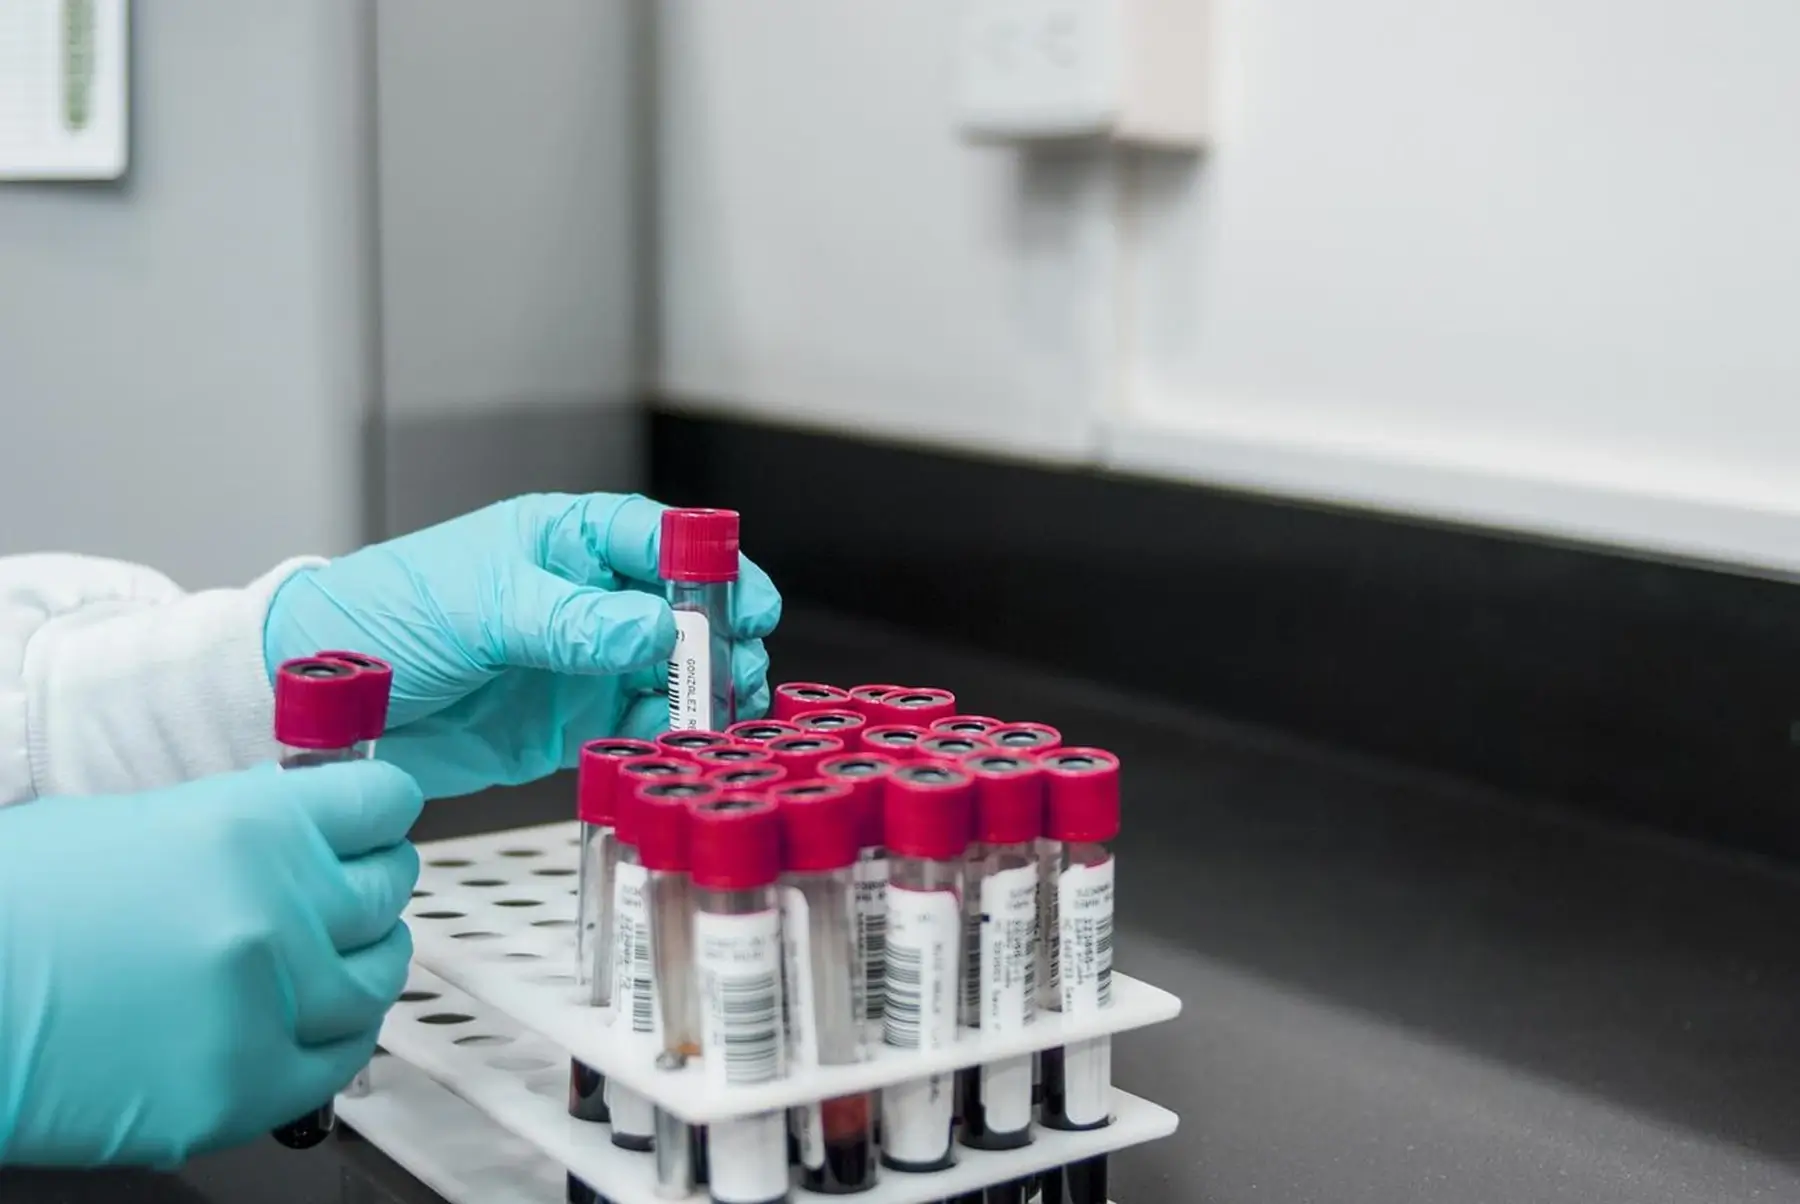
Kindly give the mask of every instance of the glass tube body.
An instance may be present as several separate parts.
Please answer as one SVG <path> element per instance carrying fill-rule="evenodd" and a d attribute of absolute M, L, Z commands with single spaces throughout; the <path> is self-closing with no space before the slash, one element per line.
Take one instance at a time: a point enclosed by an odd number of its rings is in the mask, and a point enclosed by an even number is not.
<path fill-rule="evenodd" d="M 612 919 L 614 932 L 612 1004 L 615 1024 L 639 1036 L 652 1034 L 656 1026 L 657 995 L 651 944 L 648 876 L 634 846 L 620 841 L 614 866 Z M 611 1143 L 625 1149 L 642 1152 L 651 1150 L 654 1140 L 654 1118 L 649 1103 L 635 1093 L 610 1082 L 606 1084 L 605 1102 L 611 1117 Z"/>
<path fill-rule="evenodd" d="M 736 702 L 731 665 L 731 605 L 735 582 L 694 583 L 668 582 L 667 597 L 676 619 L 677 642 L 669 664 L 670 730 L 699 730 L 722 731 L 736 721 Z"/>
<path fill-rule="evenodd" d="M 1059 926 L 1058 973 L 1061 1009 L 1067 1015 L 1083 1015 L 1111 1006 L 1112 931 L 1115 864 L 1108 846 L 1097 842 L 1051 842 L 1057 870 L 1056 908 Z M 1111 1049 L 1109 1037 L 1099 1037 L 1044 1051 L 1041 1120 L 1045 1127 L 1068 1130 L 1094 1129 L 1110 1124 Z M 1103 1155 L 1070 1164 L 1045 1177 L 1045 1195 L 1064 1204 L 1107 1204 L 1107 1159 Z"/>
<path fill-rule="evenodd" d="M 973 919 L 973 941 L 965 941 L 965 981 L 974 988 L 964 992 L 964 1024 L 998 1033 L 1019 1033 L 1035 1022 L 1037 1007 L 1038 856 L 1034 840 L 1013 843 L 978 845 L 968 864 L 965 916 Z M 962 1071 L 962 1142 L 976 1149 L 1010 1149 L 1031 1141 L 1033 1056 L 1025 1054 Z"/>
<path fill-rule="evenodd" d="M 653 967 L 662 1038 L 662 1052 L 656 1064 L 662 1069 L 679 1069 L 701 1052 L 698 1001 L 695 991 L 693 945 L 694 894 L 689 874 L 685 871 L 650 870 L 647 885 Z M 697 1181 L 696 1135 L 689 1125 L 658 1108 L 654 1114 L 657 1191 L 663 1198 L 682 1199 L 692 1192 Z"/>
<path fill-rule="evenodd" d="M 336 1129 L 335 1101 L 328 1101 L 272 1131 L 272 1136 L 282 1145 L 295 1149 L 307 1149 L 322 1143 Z M 365 759 L 367 742 L 358 742 L 341 748 L 313 749 L 283 746 L 278 764 L 285 771 Z"/>
<path fill-rule="evenodd" d="M 824 872 L 791 872 L 783 876 L 782 902 L 789 1061 L 796 1073 L 812 1067 L 852 1064 L 864 1058 L 865 980 L 858 956 L 855 866 Z M 876 1183 L 875 1099 L 872 1093 L 859 1093 L 793 1109 L 792 1120 L 797 1140 L 802 1187 L 821 1194 L 848 1194 L 867 1190 Z"/>
<path fill-rule="evenodd" d="M 589 1007 L 607 1007 L 611 1004 L 613 983 L 612 955 L 616 938 L 611 921 L 613 885 L 619 847 L 611 824 L 581 823 L 578 882 L 577 979 Z M 597 1070 L 571 1059 L 568 1111 L 575 1118 L 603 1123 L 609 1120 L 604 1079 Z"/>
<path fill-rule="evenodd" d="M 358 1098 L 367 1096 L 372 1089 L 371 1070 L 369 1065 L 365 1064 L 356 1074 L 344 1092 L 347 1096 Z M 357 755 L 351 759 L 373 760 L 375 756 L 376 744 L 379 733 L 353 746 Z"/>
<path fill-rule="evenodd" d="M 693 940 L 707 1081 L 719 1087 L 766 1083 L 784 1077 L 781 913 L 775 885 L 729 890 L 696 888 Z M 788 1199 L 789 1181 L 786 1114 L 779 1111 L 713 1123 L 709 1128 L 709 1195 L 714 1204 L 777 1204 Z"/>
<path fill-rule="evenodd" d="M 963 944 L 961 912 L 963 861 L 890 856 L 888 860 L 884 1043 L 900 1049 L 938 1049 L 955 1042 Z M 936 1075 L 882 1090 L 882 1164 L 902 1172 L 930 1172 L 952 1165 L 951 1141 L 954 1118 L 954 1075 Z"/>

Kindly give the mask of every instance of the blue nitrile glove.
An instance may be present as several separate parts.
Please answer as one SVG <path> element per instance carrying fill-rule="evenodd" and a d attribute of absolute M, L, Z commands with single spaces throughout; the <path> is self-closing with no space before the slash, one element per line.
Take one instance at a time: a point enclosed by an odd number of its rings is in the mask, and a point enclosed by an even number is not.
<path fill-rule="evenodd" d="M 367 761 L 283 772 L 272 765 L 141 795 L 42 800 L 0 809 L 0 1164 L 64 1166 L 110 1163 L 173 1165 L 191 1154 L 242 1142 L 316 1108 L 345 1086 L 373 1052 L 382 1018 L 405 984 L 412 940 L 399 918 L 418 876 L 418 855 L 404 837 L 423 806 L 418 785 L 394 766 Z"/>
<path fill-rule="evenodd" d="M 529 781 L 575 764 L 581 743 L 605 735 L 651 736 L 667 727 L 666 676 L 676 630 L 656 571 L 662 505 L 638 496 L 545 494 L 516 498 L 296 574 L 273 597 L 265 630 L 265 656 L 271 670 L 283 660 L 327 649 L 353 650 L 384 658 L 394 669 L 388 731 L 377 752 L 415 775 L 430 798 Z M 779 622 L 781 599 L 766 574 L 744 558 L 736 591 L 733 670 L 741 717 L 760 717 L 768 706 L 768 660 L 761 641 Z"/>

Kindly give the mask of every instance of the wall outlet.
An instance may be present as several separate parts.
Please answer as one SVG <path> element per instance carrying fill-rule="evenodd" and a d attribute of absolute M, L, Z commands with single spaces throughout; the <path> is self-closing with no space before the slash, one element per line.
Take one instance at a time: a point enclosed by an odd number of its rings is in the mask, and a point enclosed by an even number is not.
<path fill-rule="evenodd" d="M 958 36 L 956 81 L 958 124 L 972 139 L 997 140 L 1095 138 L 1178 147 L 1199 147 L 1205 140 L 1211 108 L 1210 18 L 1212 0 L 965 0 Z"/>

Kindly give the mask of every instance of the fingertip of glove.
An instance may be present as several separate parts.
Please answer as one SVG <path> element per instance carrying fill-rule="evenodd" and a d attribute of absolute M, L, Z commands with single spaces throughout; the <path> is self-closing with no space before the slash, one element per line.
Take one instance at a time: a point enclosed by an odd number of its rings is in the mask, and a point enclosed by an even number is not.
<path fill-rule="evenodd" d="M 325 785 L 334 777 L 351 779 L 366 802 L 381 804 L 384 809 L 410 813 L 415 819 L 422 810 L 425 800 L 424 792 L 417 780 L 404 769 L 386 760 L 364 759 L 315 767 L 306 771 L 310 775 L 324 774 L 330 777 L 309 777 L 309 782 Z"/>
<path fill-rule="evenodd" d="M 613 672 L 622 672 L 666 659 L 673 648 L 677 635 L 673 613 L 666 602 L 650 594 L 633 589 L 603 595 L 596 603 L 595 628 L 597 633 L 596 648 L 600 668 Z"/>

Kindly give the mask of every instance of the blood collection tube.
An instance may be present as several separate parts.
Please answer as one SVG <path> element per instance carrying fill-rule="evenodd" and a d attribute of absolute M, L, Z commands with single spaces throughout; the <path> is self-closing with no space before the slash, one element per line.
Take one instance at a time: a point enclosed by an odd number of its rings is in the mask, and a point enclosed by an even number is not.
<path fill-rule="evenodd" d="M 1007 751 L 1025 753 L 1043 753 L 1059 748 L 1062 743 L 1061 733 L 1055 728 L 1041 723 L 1012 723 L 989 731 L 986 735 L 989 741 L 996 747 Z"/>
<path fill-rule="evenodd" d="M 812 777 L 819 761 L 847 752 L 845 741 L 834 736 L 804 732 L 798 735 L 782 737 L 768 742 L 763 746 L 786 772 L 789 780 L 796 781 Z"/>
<path fill-rule="evenodd" d="M 866 684 L 850 688 L 848 692 L 849 697 L 848 708 L 859 711 L 869 718 L 871 724 L 886 722 L 878 716 L 878 706 L 881 699 L 890 694 L 903 688 L 893 684 Z"/>
<path fill-rule="evenodd" d="M 668 670 L 669 726 L 672 731 L 719 731 L 736 721 L 736 702 L 731 665 L 731 631 L 732 597 L 738 576 L 740 521 L 736 511 L 713 509 L 669 509 L 662 512 L 659 569 L 676 622 L 677 639 Z"/>
<path fill-rule="evenodd" d="M 835 686 L 809 682 L 792 682 L 779 685 L 774 690 L 769 718 L 777 720 L 790 721 L 803 712 L 847 707 L 850 701 L 848 692 Z"/>
<path fill-rule="evenodd" d="M 778 787 L 771 793 L 782 823 L 784 863 L 781 891 L 788 1014 L 788 1054 L 793 1071 L 860 1062 L 863 1056 L 864 978 L 857 954 L 855 881 L 862 817 L 854 787 L 846 782 L 821 780 Z M 868 1190 L 877 1181 L 873 1093 L 861 1092 L 795 1108 L 792 1113 L 803 1187 L 825 1194 L 847 1194 Z"/>
<path fill-rule="evenodd" d="M 771 740 L 787 736 L 801 734 L 801 728 L 791 723 L 770 718 L 739 721 L 726 728 L 726 734 L 739 743 L 761 746 Z"/>
<path fill-rule="evenodd" d="M 894 1048 L 920 1050 L 943 1049 L 956 1040 L 962 953 L 961 918 L 962 871 L 971 831 L 972 776 L 963 769 L 942 763 L 923 762 L 901 765 L 884 779 L 884 841 L 889 857 L 887 910 L 884 1041 Z M 884 1089 L 882 1100 L 883 1165 L 903 1172 L 935 1172 L 952 1164 L 953 1075 L 934 1075 Z"/>
<path fill-rule="evenodd" d="M 857 816 L 858 859 L 855 869 L 856 949 L 863 982 L 863 1038 L 866 1043 L 881 1042 L 884 1020 L 886 953 L 886 889 L 889 873 L 884 837 L 882 779 L 896 768 L 897 761 L 880 753 L 862 753 L 828 758 L 817 766 L 821 778 L 850 786 Z"/>
<path fill-rule="evenodd" d="M 788 775 L 784 769 L 772 762 L 735 766 L 721 766 L 707 771 L 702 779 L 725 792 L 752 793 L 764 790 L 786 779 Z"/>
<path fill-rule="evenodd" d="M 720 1089 L 773 1082 L 784 1076 L 781 910 L 776 887 L 781 869 L 781 822 L 777 808 L 769 801 L 716 798 L 696 803 L 690 810 L 692 878 L 697 909 L 693 917 L 692 942 L 700 1002 L 704 1073 L 709 1084 Z M 786 1112 L 779 1110 L 713 1123 L 709 1128 L 711 1174 L 708 1189 L 713 1204 L 774 1204 L 788 1199 L 789 1180 Z"/>
<path fill-rule="evenodd" d="M 732 738 L 721 732 L 695 729 L 691 730 L 682 729 L 665 732 L 656 737 L 655 743 L 662 755 L 692 760 L 699 751 L 728 746 L 736 742 Z"/>
<path fill-rule="evenodd" d="M 1007 725 L 1003 721 L 992 717 L 976 715 L 952 715 L 932 721 L 928 726 L 931 731 L 962 735 L 984 735 L 996 729 Z"/>
<path fill-rule="evenodd" d="M 861 733 L 861 743 L 865 750 L 884 754 L 898 761 L 916 760 L 920 755 L 917 746 L 929 734 L 925 728 L 911 724 L 883 724 L 862 728 Z"/>
<path fill-rule="evenodd" d="M 649 742 L 631 739 L 604 739 L 587 742 L 580 751 L 577 786 L 580 833 L 576 975 L 590 1007 L 610 1006 L 613 982 L 612 953 L 615 941 L 611 921 L 612 892 L 619 847 L 614 835 L 616 792 L 620 765 L 626 759 L 648 757 L 657 750 Z M 578 1119 L 604 1123 L 611 1118 L 605 1103 L 605 1080 L 597 1070 L 571 1059 L 568 1113 Z"/>
<path fill-rule="evenodd" d="M 916 724 L 925 726 L 938 719 L 957 714 L 955 695 L 949 691 L 935 688 L 910 688 L 895 689 L 882 696 L 875 704 L 877 712 L 874 722 L 889 724 Z"/>
<path fill-rule="evenodd" d="M 1044 774 L 1033 758 L 988 750 L 965 757 L 961 765 L 975 778 L 974 837 L 967 866 L 965 915 L 973 944 L 965 946 L 966 968 L 963 1022 L 993 1034 L 1018 1034 L 1035 1022 L 1037 1009 L 1038 841 L 1043 832 Z M 1031 1141 L 1033 1056 L 1026 1054 L 963 1070 L 962 1142 L 977 1149 L 1011 1149 Z"/>
<path fill-rule="evenodd" d="M 343 661 L 313 657 L 290 660 L 279 665 L 275 677 L 274 737 L 281 747 L 280 764 L 284 771 L 362 759 L 367 725 L 364 688 L 358 668 Z M 334 1101 L 329 1101 L 272 1131 L 272 1137 L 289 1148 L 308 1149 L 324 1141 L 336 1126 Z"/>
<path fill-rule="evenodd" d="M 990 742 L 981 735 L 937 732 L 928 732 L 916 745 L 919 756 L 924 759 L 959 762 L 971 754 L 993 748 Z"/>
<path fill-rule="evenodd" d="M 807 733 L 831 735 L 843 740 L 848 749 L 854 749 L 860 746 L 860 731 L 868 725 L 867 717 L 857 711 L 841 708 L 806 711 L 795 716 L 793 722 Z"/>
<path fill-rule="evenodd" d="M 1114 861 L 1109 845 L 1120 829 L 1119 761 L 1111 753 L 1091 748 L 1065 748 L 1041 757 L 1046 787 L 1045 835 L 1052 853 L 1053 879 L 1045 883 L 1057 896 L 1057 947 L 1052 959 L 1060 1008 L 1066 1016 L 1087 1016 L 1111 1006 L 1114 883 Z M 1110 1038 L 1099 1036 L 1043 1052 L 1044 1098 L 1039 1119 L 1048 1128 L 1083 1131 L 1110 1124 L 1111 1071 Z M 1106 1204 L 1106 1158 L 1096 1157 L 1061 1168 L 1062 1204 Z"/>
<path fill-rule="evenodd" d="M 773 757 L 761 746 L 733 742 L 725 745 L 701 749 L 693 753 L 689 759 L 699 766 L 703 773 L 720 768 L 734 768 L 757 764 L 773 764 Z"/>

